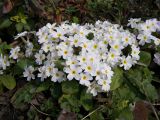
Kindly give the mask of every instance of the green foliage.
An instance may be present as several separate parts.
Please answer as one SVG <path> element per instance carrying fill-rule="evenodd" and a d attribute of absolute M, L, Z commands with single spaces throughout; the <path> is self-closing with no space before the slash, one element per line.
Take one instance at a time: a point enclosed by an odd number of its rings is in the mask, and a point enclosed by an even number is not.
<path fill-rule="evenodd" d="M 1 77 L 0 75 L 0 80 L 5 87 L 11 90 L 11 89 L 15 88 L 16 84 L 16 82 L 14 77 L 10 75 L 2 75 Z"/>
<path fill-rule="evenodd" d="M 86 90 L 85 89 L 81 92 L 80 101 L 82 105 L 85 109 L 87 111 L 94 109 L 93 108 L 93 97 L 90 93 L 86 93 Z"/>
<path fill-rule="evenodd" d="M 32 65 L 34 65 L 34 61 L 31 59 L 23 59 L 19 60 L 13 68 L 14 73 L 13 71 L 14 75 L 19 75 L 23 73 L 25 68 L 26 67 Z"/>
<path fill-rule="evenodd" d="M 140 54 L 140 62 L 148 66 L 149 66 L 149 65 L 151 61 L 151 54 L 147 52 L 143 51 L 141 51 Z"/>
<path fill-rule="evenodd" d="M 126 74 L 125 72 L 128 81 L 135 87 L 143 94 L 147 97 L 147 99 L 149 98 L 151 100 L 157 99 L 158 97 L 156 89 L 154 87 L 151 83 L 152 79 L 152 72 L 149 71 L 148 68 L 137 67 L 139 68 L 129 70 Z"/>
<path fill-rule="evenodd" d="M 1 43 L 0 44 L 0 54 L 4 54 L 6 50 L 12 49 L 10 48 L 12 47 L 5 42 Z"/>
<path fill-rule="evenodd" d="M 8 28 L 12 23 L 9 19 L 5 19 L 2 23 L 1 21 L 0 28 L 1 29 Z"/>
<path fill-rule="evenodd" d="M 77 81 L 64 81 L 62 84 L 62 89 L 63 93 L 69 94 L 73 94 L 78 93 L 79 89 L 79 85 Z"/>
<path fill-rule="evenodd" d="M 87 39 L 92 40 L 94 38 L 94 34 L 90 32 L 91 33 L 87 33 L 89 34 L 86 36 Z"/>
<path fill-rule="evenodd" d="M 109 89 L 113 90 L 118 89 L 116 88 L 120 87 L 121 83 L 122 85 L 123 79 L 123 70 L 119 68 L 115 68 L 113 77 L 112 78 L 111 88 Z"/>

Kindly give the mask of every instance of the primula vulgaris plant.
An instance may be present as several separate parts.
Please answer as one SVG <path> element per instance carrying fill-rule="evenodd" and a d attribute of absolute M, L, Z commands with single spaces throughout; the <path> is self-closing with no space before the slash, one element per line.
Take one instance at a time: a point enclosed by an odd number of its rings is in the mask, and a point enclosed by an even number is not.
<path fill-rule="evenodd" d="M 24 37 L 32 33 L 25 32 L 18 34 L 15 39 L 21 38 L 26 45 L 18 45 L 10 50 L 10 53 L 6 53 L 5 51 L 1 51 L 0 58 L 0 74 L 11 74 L 5 71 L 22 59 L 30 58 L 35 62 L 29 65 L 24 67 L 23 77 L 26 77 L 27 81 L 37 79 L 43 81 L 48 78 L 54 82 L 58 82 L 76 80 L 82 85 L 87 86 L 89 92 L 96 96 L 98 92 L 108 92 L 111 88 L 112 78 L 114 75 L 114 68 L 121 67 L 125 70 L 129 70 L 133 66 L 137 64 L 140 65 L 145 65 L 139 61 L 140 57 L 140 51 L 141 47 L 148 43 L 153 42 L 156 47 L 160 44 L 160 39 L 153 34 L 160 30 L 160 22 L 155 19 L 146 20 L 144 23 L 141 19 L 130 19 L 128 25 L 133 33 L 125 29 L 121 26 L 117 24 L 113 24 L 107 21 L 98 21 L 94 24 L 89 24 L 81 25 L 72 23 L 64 22 L 60 25 L 54 24 L 48 24 L 40 29 L 35 35 L 38 37 L 38 41 L 32 40 Z M 158 62 L 157 57 L 157 53 L 154 60 Z M 10 71 L 12 75 L 13 71 Z"/>

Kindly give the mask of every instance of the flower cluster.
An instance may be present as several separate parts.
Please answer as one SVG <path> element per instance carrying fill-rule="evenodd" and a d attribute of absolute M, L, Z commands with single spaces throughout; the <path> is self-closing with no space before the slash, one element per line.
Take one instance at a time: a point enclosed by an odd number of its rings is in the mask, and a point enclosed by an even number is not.
<path fill-rule="evenodd" d="M 75 80 L 79 81 L 79 83 L 88 87 L 88 91 L 92 93 L 93 95 L 97 95 L 97 92 L 109 91 L 112 80 L 112 76 L 114 75 L 113 69 L 116 67 L 121 67 L 125 70 L 129 70 L 133 65 L 135 65 L 140 58 L 139 54 L 140 52 L 140 45 L 144 45 L 145 43 L 149 43 L 153 40 L 156 46 L 160 44 L 160 39 L 153 35 L 152 33 L 160 30 L 159 22 L 155 19 L 147 20 L 143 22 L 139 19 L 130 19 L 128 25 L 137 30 L 139 34 L 132 34 L 129 30 L 125 30 L 122 26 L 105 21 L 104 22 L 98 21 L 94 24 L 88 24 L 82 25 L 71 23 L 65 22 L 60 25 L 52 24 L 48 24 L 40 29 L 36 34 L 38 38 L 38 43 L 40 47 L 33 52 L 34 47 L 33 43 L 26 41 L 25 54 L 24 52 L 25 57 L 34 57 L 36 63 L 33 68 L 33 66 L 26 66 L 23 74 L 25 78 L 26 76 L 28 81 L 37 77 L 42 81 L 49 78 L 54 82 L 61 82 L 65 80 Z M 5 67 L 10 65 L 8 61 L 6 56 L 0 55 L 0 74 L 7 68 Z M 9 58 L 16 60 L 20 51 L 20 47 L 16 47 L 11 49 Z M 59 61 L 63 69 L 61 69 L 56 65 Z M 37 75 L 34 74 L 37 73 Z"/>

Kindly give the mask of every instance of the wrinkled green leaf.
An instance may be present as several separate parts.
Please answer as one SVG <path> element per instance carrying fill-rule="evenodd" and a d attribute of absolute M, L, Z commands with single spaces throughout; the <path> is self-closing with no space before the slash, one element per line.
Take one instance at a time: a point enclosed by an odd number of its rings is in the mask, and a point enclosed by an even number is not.
<path fill-rule="evenodd" d="M 62 82 L 62 89 L 63 93 L 69 94 L 73 94 L 78 92 L 79 90 L 79 83 L 77 81 L 71 80 L 73 81 L 66 81 Z"/>
<path fill-rule="evenodd" d="M 50 88 L 51 96 L 54 98 L 58 99 L 62 94 L 62 89 L 60 84 L 59 83 L 56 83 L 52 84 Z"/>
<path fill-rule="evenodd" d="M 37 86 L 36 93 L 41 92 L 47 90 L 48 90 L 51 85 L 51 82 L 47 81 L 46 82 L 42 82 L 38 87 Z"/>
<path fill-rule="evenodd" d="M 14 88 L 15 88 L 16 84 L 16 82 L 13 76 L 9 75 L 2 75 L 1 77 L 0 75 L 0 80 L 6 88 L 10 89 L 10 90 Z"/>
<path fill-rule="evenodd" d="M 103 112 L 97 111 L 95 112 L 94 113 L 90 115 L 90 120 L 105 120 L 102 113 Z"/>
<path fill-rule="evenodd" d="M 9 27 L 12 23 L 9 19 L 5 19 L 0 25 L 0 29 L 3 29 Z"/>
<path fill-rule="evenodd" d="M 82 105 L 85 109 L 86 110 L 88 111 L 92 109 L 93 107 L 93 98 L 91 97 L 93 97 L 90 93 L 86 93 L 86 90 L 83 90 L 80 97 L 80 101 Z"/>
<path fill-rule="evenodd" d="M 115 68 L 113 78 L 112 76 L 111 88 L 109 89 L 113 90 L 118 89 L 116 88 L 120 87 L 121 83 L 122 85 L 123 79 L 123 73 L 122 69 L 118 68 Z"/>
<path fill-rule="evenodd" d="M 141 51 L 140 54 L 140 58 L 139 62 L 140 62 L 148 66 L 150 65 L 151 59 L 151 54 L 145 51 Z"/>
<path fill-rule="evenodd" d="M 16 27 L 17 32 L 22 32 L 24 26 L 23 23 L 18 23 L 17 22 Z"/>

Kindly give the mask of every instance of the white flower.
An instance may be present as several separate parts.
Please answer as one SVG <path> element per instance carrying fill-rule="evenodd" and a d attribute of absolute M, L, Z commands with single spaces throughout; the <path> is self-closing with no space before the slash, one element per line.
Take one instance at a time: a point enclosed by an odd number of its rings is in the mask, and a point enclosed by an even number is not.
<path fill-rule="evenodd" d="M 32 54 L 33 48 L 33 44 L 31 42 L 27 41 L 25 54 L 26 57 L 30 57 L 33 53 Z"/>
<path fill-rule="evenodd" d="M 138 24 L 141 20 L 141 18 L 132 18 L 128 20 L 130 22 L 126 25 L 129 26 L 131 26 L 131 28 L 137 28 L 138 26 Z"/>
<path fill-rule="evenodd" d="M 87 86 L 90 86 L 90 80 L 92 80 L 93 79 L 91 75 L 87 73 L 81 73 L 80 76 L 80 84 Z"/>
<path fill-rule="evenodd" d="M 46 67 L 46 76 L 48 77 L 55 73 L 56 68 L 55 70 L 54 66 L 56 65 L 52 64 L 47 64 Z"/>
<path fill-rule="evenodd" d="M 140 59 L 139 53 L 140 53 L 139 47 L 138 47 L 134 45 L 132 45 L 131 49 L 132 47 L 132 51 L 131 54 L 133 59 L 138 60 Z"/>
<path fill-rule="evenodd" d="M 105 64 L 104 64 L 101 71 L 103 74 L 107 76 L 108 80 L 110 80 L 113 75 L 113 70 L 112 72 L 111 67 Z"/>
<path fill-rule="evenodd" d="M 2 55 L 1 53 L 0 58 L 0 68 L 3 68 L 1 69 L 6 70 L 6 67 L 9 66 L 10 66 L 10 62 L 9 62 L 7 57 Z"/>
<path fill-rule="evenodd" d="M 41 65 L 43 60 L 45 59 L 45 55 L 44 55 L 42 50 L 40 50 L 38 54 L 37 52 L 35 55 L 36 61 L 37 64 Z"/>
<path fill-rule="evenodd" d="M 8 57 L 15 59 L 19 58 L 18 57 L 18 54 L 20 50 L 20 47 L 18 46 L 16 47 L 11 49 L 10 54 L 10 56 Z"/>
<path fill-rule="evenodd" d="M 102 85 L 102 90 L 107 91 L 111 90 L 110 89 L 110 86 L 111 80 L 105 79 L 100 79 L 99 81 L 98 79 L 98 84 L 101 85 Z"/>
<path fill-rule="evenodd" d="M 58 72 L 58 68 L 52 76 L 51 81 L 56 82 L 60 82 L 64 81 L 65 77 L 63 72 L 59 71 Z"/>
<path fill-rule="evenodd" d="M 137 37 L 137 39 L 141 40 L 139 42 L 140 45 L 144 45 L 146 43 L 150 43 L 151 41 L 150 37 L 148 36 L 150 35 L 144 34 L 139 34 Z"/>
<path fill-rule="evenodd" d="M 159 66 L 160 64 L 160 53 L 155 53 L 154 56 L 154 62 L 158 64 Z"/>
<path fill-rule="evenodd" d="M 63 59 L 68 59 L 66 58 L 72 57 L 73 53 L 73 48 L 69 47 L 64 48 L 66 47 L 62 48 L 62 49 L 58 51 L 58 55 L 63 57 Z"/>
<path fill-rule="evenodd" d="M 128 57 L 122 56 L 122 61 L 121 59 L 122 63 L 121 65 L 120 63 L 120 67 L 124 67 L 125 70 L 129 70 L 132 66 L 133 62 L 131 56 L 126 56 Z"/>
<path fill-rule="evenodd" d="M 74 57 L 69 57 L 66 61 L 66 65 L 71 66 L 73 66 L 78 65 L 78 61 L 76 57 L 77 56 L 72 56 Z"/>
<path fill-rule="evenodd" d="M 83 70 L 79 67 L 74 66 L 68 67 L 64 68 L 64 71 L 69 74 L 67 76 L 68 80 L 72 80 L 74 77 L 77 81 L 78 80 L 80 79 L 80 75 L 78 74 Z"/>
<path fill-rule="evenodd" d="M 27 67 L 26 66 L 24 73 L 23 71 L 23 76 L 26 77 L 27 77 L 27 81 L 30 81 L 31 79 L 35 79 L 35 75 L 33 74 L 34 70 L 35 69 L 31 66 Z"/>
<path fill-rule="evenodd" d="M 50 52 L 54 50 L 54 47 L 52 43 L 44 43 L 41 49 L 46 53 L 50 51 Z"/>
<path fill-rule="evenodd" d="M 71 41 L 71 45 L 74 45 L 76 47 L 80 46 L 82 38 L 78 35 L 76 33 L 73 37 L 69 37 L 69 41 Z"/>
<path fill-rule="evenodd" d="M 40 81 L 44 81 L 45 78 L 47 78 L 46 71 L 46 66 L 43 66 L 37 69 L 39 70 L 38 77 L 42 80 Z"/>

